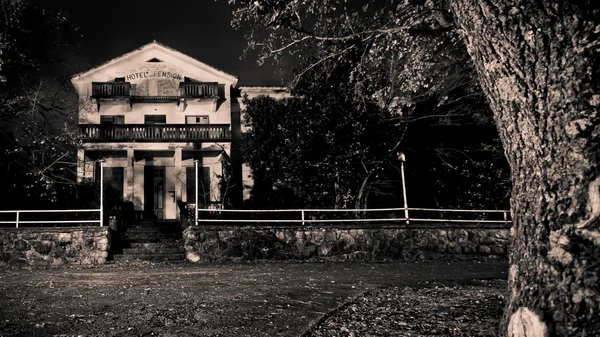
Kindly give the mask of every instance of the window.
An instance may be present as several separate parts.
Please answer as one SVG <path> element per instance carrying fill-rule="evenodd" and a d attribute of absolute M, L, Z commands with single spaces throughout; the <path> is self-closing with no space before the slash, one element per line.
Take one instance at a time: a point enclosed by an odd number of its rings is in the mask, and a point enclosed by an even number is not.
<path fill-rule="evenodd" d="M 122 115 L 116 115 L 114 116 L 101 116 L 100 119 L 100 124 L 124 124 L 124 116 Z"/>
<path fill-rule="evenodd" d="M 117 77 L 119 78 L 115 78 L 114 81 L 115 82 L 125 82 L 125 77 Z"/>
<path fill-rule="evenodd" d="M 186 124 L 209 124 L 209 117 L 207 116 L 186 116 Z"/>
<path fill-rule="evenodd" d="M 145 124 L 153 125 L 162 124 L 166 124 L 166 115 L 145 115 Z"/>

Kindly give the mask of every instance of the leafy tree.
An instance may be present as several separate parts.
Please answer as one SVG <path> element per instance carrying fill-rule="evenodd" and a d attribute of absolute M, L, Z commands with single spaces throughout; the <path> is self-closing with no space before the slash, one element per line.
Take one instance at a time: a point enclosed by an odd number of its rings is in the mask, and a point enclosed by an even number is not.
<path fill-rule="evenodd" d="M 347 79 L 349 62 L 339 62 L 325 65 L 328 71 L 324 73 L 322 67 L 312 69 L 308 81 L 299 83 L 294 90 L 296 97 L 279 101 L 263 96 L 247 102 L 246 121 L 250 131 L 246 133 L 243 152 L 254 174 L 255 184 L 253 196 L 258 205 L 274 207 L 329 207 L 344 208 L 365 207 L 369 192 L 380 192 L 383 182 L 380 178 L 385 175 L 398 177 L 398 169 L 394 166 L 395 156 L 394 139 L 398 138 L 399 129 L 394 127 L 389 110 L 381 109 L 376 102 L 357 102 L 352 95 L 352 83 L 341 79 Z"/>
<path fill-rule="evenodd" d="M 513 224 L 509 279 L 510 291 L 501 332 L 509 336 L 590 336 L 600 334 L 600 289 L 598 285 L 600 262 L 600 156 L 598 152 L 600 91 L 598 50 L 600 43 L 600 4 L 596 1 L 544 1 L 500 0 L 369 2 L 368 8 L 356 8 L 345 1 L 333 0 L 310 1 L 306 0 L 266 1 L 229 1 L 239 5 L 234 23 L 251 24 L 250 47 L 258 47 L 263 58 L 288 50 L 299 51 L 307 42 L 326 50 L 325 41 L 337 40 L 351 45 L 355 39 L 372 43 L 355 69 L 358 76 L 368 79 L 371 67 L 385 69 L 388 60 L 412 54 L 412 35 L 458 29 L 477 72 L 479 81 L 493 114 L 511 171 L 513 189 L 511 199 Z M 430 68 L 416 49 L 414 75 L 405 77 L 407 82 L 423 87 Z"/>
<path fill-rule="evenodd" d="M 2 181 L 2 190 L 11 197 L 9 202 L 1 205 L 8 208 L 41 207 L 45 204 L 59 201 L 59 196 L 71 188 L 75 180 L 76 116 L 76 98 L 70 89 L 68 79 L 53 75 L 49 69 L 60 63 L 62 52 L 74 46 L 76 29 L 69 24 L 68 16 L 64 13 L 50 11 L 34 7 L 25 2 L 6 0 L 0 0 L 0 167 L 5 177 Z M 74 198 L 65 198 L 62 202 Z"/>
<path fill-rule="evenodd" d="M 398 126 L 385 142 L 381 141 L 378 146 L 385 146 L 386 162 L 398 150 L 404 150 L 411 162 L 406 166 L 410 205 L 417 207 L 506 208 L 510 183 L 507 167 L 497 135 L 493 132 L 494 124 L 468 55 L 460 43 L 460 38 L 456 32 L 446 29 L 431 30 L 427 36 L 404 34 L 401 40 L 409 47 L 402 47 L 398 41 L 392 41 L 399 48 L 379 47 L 372 41 L 363 38 L 362 34 L 348 35 L 347 31 L 366 25 L 361 16 L 352 15 L 343 22 L 354 22 L 346 26 L 331 24 L 326 29 L 331 39 L 307 34 L 291 43 L 303 45 L 302 55 L 297 56 L 304 62 L 296 69 L 292 85 L 296 94 L 320 102 L 324 106 L 339 105 L 339 97 L 344 97 L 349 107 L 362 107 L 366 101 L 378 103 L 379 107 L 393 112 L 387 116 L 377 115 L 381 124 Z M 361 168 L 339 165 L 339 171 L 363 172 L 363 191 L 356 206 L 364 205 L 369 191 L 386 192 L 388 206 L 401 205 L 401 186 L 396 185 L 397 169 L 381 171 L 381 167 Z M 287 32 L 286 27 L 276 26 L 269 38 L 253 46 L 259 48 L 265 58 L 271 55 L 275 57 L 286 51 L 296 53 L 298 49 L 279 47 L 286 42 L 275 38 L 276 32 Z M 335 93 L 336 99 L 332 100 L 316 93 L 331 91 L 329 86 L 343 85 L 342 89 Z M 261 27 L 262 21 L 258 21 L 249 34 L 250 39 L 255 38 Z M 377 12 L 377 2 L 359 10 L 370 13 Z M 380 185 L 387 181 L 387 187 L 373 188 L 373 183 Z M 314 29 L 325 29 L 320 23 Z M 335 174 L 330 180 L 330 184 L 337 179 Z M 239 23 L 245 18 L 238 16 Z M 335 36 L 346 36 L 342 40 Z M 353 118 L 348 114 L 342 118 Z M 319 82 L 325 83 L 319 88 Z"/>

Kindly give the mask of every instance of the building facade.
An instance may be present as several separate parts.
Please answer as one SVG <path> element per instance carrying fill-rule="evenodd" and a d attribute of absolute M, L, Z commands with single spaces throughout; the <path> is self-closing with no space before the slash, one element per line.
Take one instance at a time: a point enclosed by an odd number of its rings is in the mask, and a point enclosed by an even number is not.
<path fill-rule="evenodd" d="M 221 207 L 226 192 L 234 205 L 240 204 L 252 186 L 251 172 L 242 163 L 239 147 L 242 131 L 240 112 L 243 108 L 242 95 L 254 96 L 268 94 L 280 95 L 282 88 L 257 87 L 237 88 L 238 78 L 214 68 L 157 42 L 153 42 L 136 50 L 73 77 L 72 82 L 79 95 L 79 127 L 83 141 L 78 151 L 78 181 L 98 179 L 100 162 L 104 162 L 104 179 L 114 197 L 132 203 L 137 215 L 142 218 L 177 219 L 184 204 L 195 204 L 197 197 L 199 207 Z M 231 176 L 230 180 L 223 184 L 223 176 Z M 198 195 L 194 195 L 196 180 L 198 181 Z M 227 166 L 232 172 L 223 172 Z"/>

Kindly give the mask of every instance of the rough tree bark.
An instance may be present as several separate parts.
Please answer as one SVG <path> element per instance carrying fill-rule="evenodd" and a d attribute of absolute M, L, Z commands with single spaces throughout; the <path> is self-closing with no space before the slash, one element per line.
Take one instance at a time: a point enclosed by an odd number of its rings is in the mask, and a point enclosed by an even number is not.
<path fill-rule="evenodd" d="M 600 17 L 598 1 L 526 0 L 453 0 L 452 10 L 478 72 L 481 84 L 489 100 L 512 172 L 513 187 L 511 208 L 514 224 L 512 229 L 513 241 L 510 254 L 509 295 L 502 325 L 502 335 L 515 336 L 600 336 L 600 286 L 599 282 L 600 256 L 600 88 L 599 53 Z"/>

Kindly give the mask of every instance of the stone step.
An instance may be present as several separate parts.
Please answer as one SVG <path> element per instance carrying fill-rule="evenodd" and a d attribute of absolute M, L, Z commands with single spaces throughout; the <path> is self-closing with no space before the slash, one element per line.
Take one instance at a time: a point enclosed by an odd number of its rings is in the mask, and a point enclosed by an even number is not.
<path fill-rule="evenodd" d="M 172 247 L 164 248 L 166 247 L 146 248 L 123 248 L 123 255 L 134 255 L 157 254 L 180 254 L 185 253 L 184 247 Z"/>
<path fill-rule="evenodd" d="M 180 227 L 181 225 L 179 221 L 145 221 L 141 222 L 133 222 L 130 227 Z"/>
<path fill-rule="evenodd" d="M 170 227 L 156 227 L 152 228 L 146 227 L 137 227 L 135 228 L 129 228 L 123 233 L 176 233 L 181 234 L 182 232 L 181 228 L 177 227 L 176 228 Z"/>
<path fill-rule="evenodd" d="M 146 248 L 150 249 L 167 248 L 177 248 L 182 246 L 182 242 L 178 241 L 173 241 L 175 242 L 164 242 L 144 243 L 134 242 L 130 243 L 129 248 Z"/>
<path fill-rule="evenodd" d="M 141 239 L 148 238 L 152 239 L 157 238 L 182 238 L 182 234 L 180 233 L 167 233 L 147 232 L 126 232 L 121 235 L 122 238 L 127 239 L 129 238 L 134 239 Z"/>
<path fill-rule="evenodd" d="M 182 253 L 178 254 L 114 254 L 114 261 L 133 261 L 137 260 L 154 261 L 177 261 L 185 259 L 185 254 Z"/>
<path fill-rule="evenodd" d="M 122 247 L 126 248 L 127 247 L 132 247 L 130 246 L 134 244 L 161 243 L 170 243 L 183 244 L 183 240 L 180 238 L 164 238 L 156 237 L 150 238 L 147 237 L 143 238 L 126 238 L 121 240 L 122 244 Z"/>

